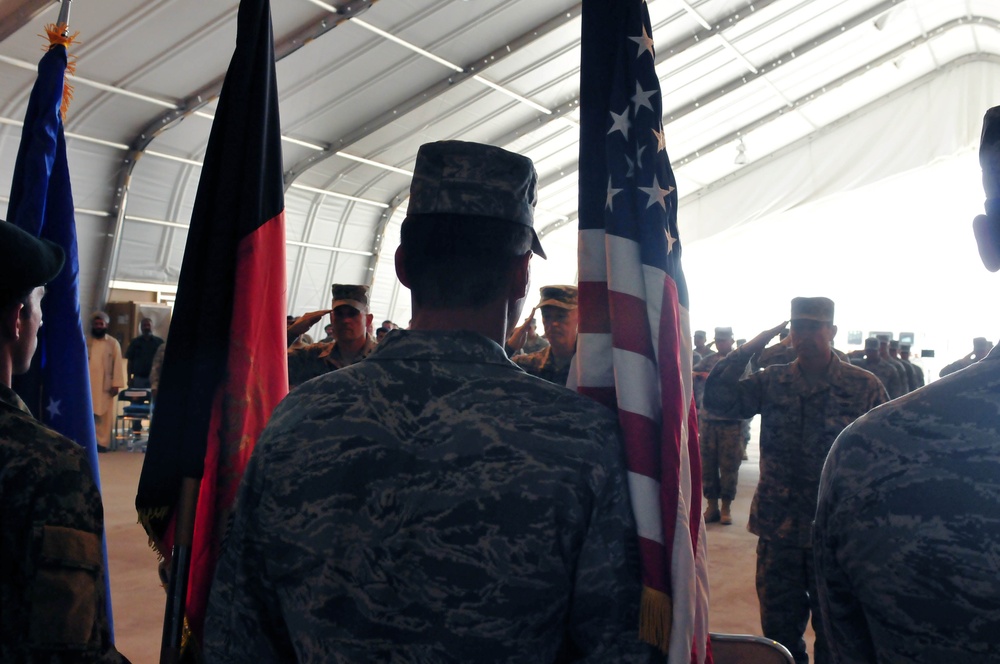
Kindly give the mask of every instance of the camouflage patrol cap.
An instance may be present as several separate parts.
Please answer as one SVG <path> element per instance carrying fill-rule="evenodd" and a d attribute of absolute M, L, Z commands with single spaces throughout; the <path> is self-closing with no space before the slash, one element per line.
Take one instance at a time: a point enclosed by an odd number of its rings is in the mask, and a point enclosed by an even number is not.
<path fill-rule="evenodd" d="M 890 336 L 886 334 L 877 334 L 876 337 L 879 343 L 884 343 L 888 344 L 890 341 Z"/>
<path fill-rule="evenodd" d="M 571 285 L 550 285 L 541 287 L 540 292 L 541 298 L 538 307 L 553 306 L 569 310 L 578 308 L 578 287 Z"/>
<path fill-rule="evenodd" d="M 889 341 L 889 348 L 892 349 L 898 350 L 900 347 L 900 343 L 898 340 L 892 339 L 890 340 Z"/>
<path fill-rule="evenodd" d="M 496 219 L 528 227 L 532 230 L 532 251 L 543 258 L 547 258 L 533 227 L 533 213 L 537 198 L 537 174 L 530 159 L 495 146 L 463 141 L 441 141 L 422 145 L 419 149 L 411 185 L 407 217 L 417 217 L 424 215 L 458 215 Z"/>
<path fill-rule="evenodd" d="M 821 322 L 832 323 L 834 318 L 834 303 L 831 299 L 824 297 L 797 297 L 792 299 L 790 320 L 812 320 Z"/>
<path fill-rule="evenodd" d="M 332 284 L 332 295 L 333 299 L 332 308 L 335 309 L 341 305 L 348 305 L 360 312 L 367 313 L 369 308 L 368 286 L 364 285 Z"/>
<path fill-rule="evenodd" d="M 694 338 L 696 339 L 700 338 L 702 339 L 706 339 L 707 335 L 706 331 L 702 330 L 696 330 L 693 334 Z"/>
<path fill-rule="evenodd" d="M 715 327 L 715 334 L 714 338 L 717 340 L 730 340 L 734 339 L 733 331 L 731 327 Z"/>
<path fill-rule="evenodd" d="M 874 337 L 870 337 L 865 340 L 865 350 L 878 350 L 880 343 L 878 339 Z"/>
<path fill-rule="evenodd" d="M 907 343 L 900 343 L 899 346 L 899 351 L 902 352 L 909 352 L 911 349 L 911 344 Z"/>
<path fill-rule="evenodd" d="M 55 279 L 62 269 L 65 257 L 64 252 L 60 246 L 48 240 L 38 238 L 11 223 L 0 220 L 0 298 L 7 300 L 8 298 L 21 297 L 38 287 L 46 284 Z M 7 304 L 1 300 L 0 304 Z"/>

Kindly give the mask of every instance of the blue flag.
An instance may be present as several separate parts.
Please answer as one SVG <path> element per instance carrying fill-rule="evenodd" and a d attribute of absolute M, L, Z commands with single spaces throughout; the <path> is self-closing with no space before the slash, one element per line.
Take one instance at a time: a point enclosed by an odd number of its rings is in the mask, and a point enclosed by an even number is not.
<path fill-rule="evenodd" d="M 37 237 L 47 239 L 61 246 L 67 256 L 62 271 L 47 287 L 42 303 L 43 325 L 38 334 L 38 346 L 32 373 L 25 382 L 14 383 L 19 393 L 35 414 L 44 424 L 85 448 L 97 488 L 101 488 L 89 375 L 87 348 L 80 315 L 78 252 L 74 212 L 61 111 L 67 63 L 66 46 L 57 44 L 50 47 L 39 63 L 37 79 L 30 95 L 14 170 L 8 209 L 8 221 Z M 106 573 L 107 616 L 113 633 L 110 586 Z M 107 571 L 106 538 L 104 560 Z"/>

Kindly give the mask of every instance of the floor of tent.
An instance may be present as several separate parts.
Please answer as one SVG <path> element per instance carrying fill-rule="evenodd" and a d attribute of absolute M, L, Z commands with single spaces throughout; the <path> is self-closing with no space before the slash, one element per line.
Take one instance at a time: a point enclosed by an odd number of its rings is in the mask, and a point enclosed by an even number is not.
<path fill-rule="evenodd" d="M 144 454 L 121 451 L 100 455 L 117 647 L 135 664 L 157 663 L 161 637 L 165 595 L 158 580 L 156 555 L 149 547 L 145 533 L 136 521 L 134 498 Z M 754 582 L 756 537 L 746 530 L 750 500 L 759 475 L 757 440 L 757 426 L 748 450 L 749 459 L 741 467 L 738 493 L 733 512 L 733 526 L 709 525 L 707 531 L 710 564 L 710 628 L 712 632 L 760 634 L 759 614 Z M 812 637 L 810 628 L 806 638 L 811 651 Z"/>

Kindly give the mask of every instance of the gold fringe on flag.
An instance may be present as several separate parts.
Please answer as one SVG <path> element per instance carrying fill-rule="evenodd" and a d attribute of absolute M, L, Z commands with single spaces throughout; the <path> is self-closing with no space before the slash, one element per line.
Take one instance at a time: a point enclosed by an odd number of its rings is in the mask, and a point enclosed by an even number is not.
<path fill-rule="evenodd" d="M 639 636 L 642 641 L 655 646 L 665 654 L 669 649 L 672 620 L 672 601 L 670 596 L 665 593 L 643 585 L 641 597 L 640 612 Z"/>
<path fill-rule="evenodd" d="M 46 35 L 38 35 L 47 39 L 49 43 L 48 49 L 60 44 L 67 49 L 67 60 L 66 75 L 75 75 L 76 65 L 76 57 L 69 54 L 69 48 L 75 41 L 80 32 L 68 33 L 68 25 L 64 23 L 58 24 L 46 24 L 45 28 Z M 65 81 L 60 111 L 64 122 L 70 103 L 73 97 L 74 87 Z"/>

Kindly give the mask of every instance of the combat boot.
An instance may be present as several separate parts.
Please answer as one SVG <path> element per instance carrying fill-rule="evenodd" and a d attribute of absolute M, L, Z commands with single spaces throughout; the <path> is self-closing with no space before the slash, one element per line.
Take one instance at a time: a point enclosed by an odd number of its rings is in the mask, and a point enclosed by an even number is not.
<path fill-rule="evenodd" d="M 705 523 L 719 522 L 721 516 L 718 499 L 707 499 L 707 507 L 704 516 Z"/>
<path fill-rule="evenodd" d="M 719 513 L 719 520 L 722 525 L 732 525 L 731 509 L 731 500 L 722 499 L 721 509 Z"/>

